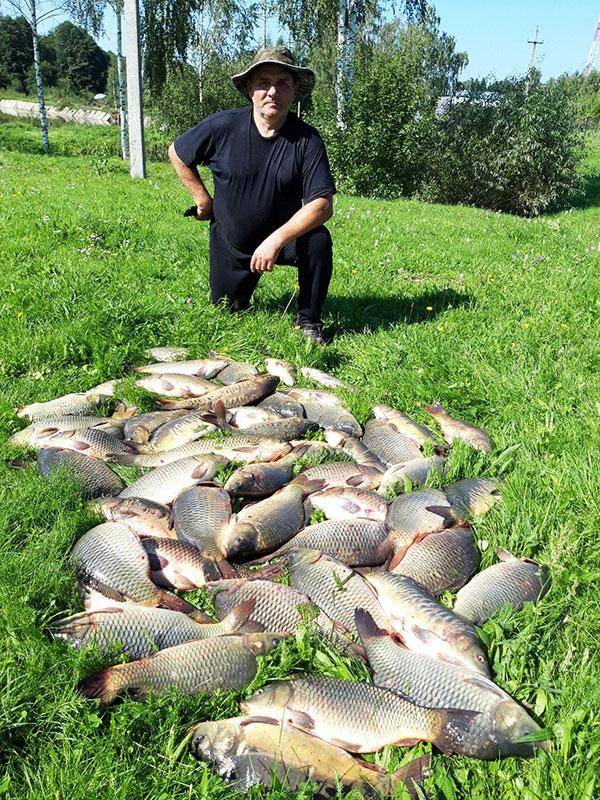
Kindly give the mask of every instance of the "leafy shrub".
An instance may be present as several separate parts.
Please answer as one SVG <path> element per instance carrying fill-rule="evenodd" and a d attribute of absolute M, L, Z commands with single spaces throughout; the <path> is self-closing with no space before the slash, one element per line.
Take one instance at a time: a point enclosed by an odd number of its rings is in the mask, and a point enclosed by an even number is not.
<path fill-rule="evenodd" d="M 582 136 L 577 124 L 575 105 L 556 84 L 544 85 L 533 82 L 528 94 L 524 80 L 505 81 L 503 89 L 491 103 L 475 94 L 465 98 L 438 121 L 420 196 L 436 202 L 463 203 L 525 215 L 533 215 L 555 207 L 576 190 L 579 183 L 576 166 L 582 151 Z"/>
<path fill-rule="evenodd" d="M 154 127 L 158 128 L 171 141 L 183 132 L 196 125 L 202 119 L 218 111 L 244 104 L 244 98 L 237 91 L 228 77 L 236 71 L 235 66 L 218 57 L 214 56 L 205 67 L 201 82 L 196 70 L 186 63 L 175 67 L 167 72 L 165 83 L 160 94 L 148 97 L 148 112 L 152 119 Z"/>
<path fill-rule="evenodd" d="M 336 126 L 336 99 L 333 85 L 326 73 L 322 74 L 307 117 L 324 138 L 339 188 L 350 193 L 387 198 L 410 195 L 420 188 L 435 123 L 434 113 L 437 96 L 454 84 L 459 70 L 467 61 L 465 53 L 456 53 L 454 39 L 439 32 L 439 19 L 431 12 L 424 24 L 405 27 L 397 21 L 384 25 L 376 43 L 362 43 L 357 49 L 350 98 L 344 118 L 345 129 L 341 133 Z"/>

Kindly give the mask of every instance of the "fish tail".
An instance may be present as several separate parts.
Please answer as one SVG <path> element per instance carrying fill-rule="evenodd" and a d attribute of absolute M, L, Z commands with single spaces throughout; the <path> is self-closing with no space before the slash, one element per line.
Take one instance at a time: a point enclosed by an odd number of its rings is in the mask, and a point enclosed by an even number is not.
<path fill-rule="evenodd" d="M 120 691 L 127 687 L 128 681 L 128 673 L 131 669 L 131 664 L 123 664 L 110 667 L 85 679 L 78 684 L 78 691 L 85 697 L 89 699 L 99 699 L 102 705 L 106 705 L 112 702 L 116 698 Z"/>
<path fill-rule="evenodd" d="M 417 797 L 415 790 L 415 785 L 421 784 L 429 775 L 431 759 L 430 755 L 424 755 L 405 764 L 389 776 L 392 789 L 401 784 L 404 784 L 411 798 Z"/>
<path fill-rule="evenodd" d="M 435 400 L 431 405 L 425 405 L 424 409 L 430 416 L 435 417 L 439 415 L 447 415 L 446 411 L 439 401 Z"/>
<path fill-rule="evenodd" d="M 46 632 L 53 638 L 68 642 L 75 646 L 83 641 L 96 627 L 94 618 L 91 613 L 84 612 L 67 617 L 54 621 L 47 626 Z"/>
<path fill-rule="evenodd" d="M 438 735 L 432 739 L 433 744 L 442 752 L 446 754 L 467 754 L 466 747 L 471 736 L 471 729 L 474 721 L 478 716 L 482 712 L 458 709 L 439 709 L 441 723 Z"/>
<path fill-rule="evenodd" d="M 120 400 L 112 416 L 113 419 L 122 420 L 128 419 L 134 416 L 137 410 L 137 406 L 133 405 L 127 406 L 122 402 Z"/>

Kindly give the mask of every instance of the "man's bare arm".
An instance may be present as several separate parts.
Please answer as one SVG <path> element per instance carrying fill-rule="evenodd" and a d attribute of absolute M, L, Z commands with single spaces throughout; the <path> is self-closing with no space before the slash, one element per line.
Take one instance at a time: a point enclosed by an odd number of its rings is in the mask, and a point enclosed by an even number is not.
<path fill-rule="evenodd" d="M 168 153 L 171 163 L 175 170 L 180 180 L 192 196 L 197 207 L 197 217 L 201 220 L 205 220 L 210 219 L 212 211 L 212 199 L 196 168 L 189 168 L 178 156 L 172 143 L 168 148 Z"/>
<path fill-rule="evenodd" d="M 324 224 L 333 215 L 333 203 L 331 197 L 316 198 L 302 207 L 284 224 L 263 241 L 254 252 L 251 261 L 251 270 L 257 272 L 264 272 L 271 271 L 282 248 L 290 242 L 311 230 Z"/>

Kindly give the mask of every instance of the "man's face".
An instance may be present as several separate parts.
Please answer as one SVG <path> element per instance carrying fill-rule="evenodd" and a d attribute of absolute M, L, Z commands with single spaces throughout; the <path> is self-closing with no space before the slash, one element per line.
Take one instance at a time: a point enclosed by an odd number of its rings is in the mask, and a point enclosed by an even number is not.
<path fill-rule="evenodd" d="M 294 76 L 283 68 L 268 65 L 254 69 L 248 81 L 248 93 L 257 113 L 268 122 L 276 121 L 282 115 L 286 114 L 296 98 L 297 82 Z"/>

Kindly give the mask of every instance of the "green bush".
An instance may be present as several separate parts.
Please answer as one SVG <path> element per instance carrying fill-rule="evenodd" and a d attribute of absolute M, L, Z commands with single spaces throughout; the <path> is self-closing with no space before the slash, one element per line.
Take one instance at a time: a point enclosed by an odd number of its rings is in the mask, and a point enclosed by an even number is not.
<path fill-rule="evenodd" d="M 240 95 L 232 84 L 229 76 L 236 72 L 236 66 L 214 55 L 205 67 L 201 86 L 197 71 L 187 63 L 168 70 L 164 86 L 160 94 L 148 97 L 148 112 L 152 119 L 154 127 L 161 131 L 169 142 L 204 118 L 219 111 L 244 104 L 244 98 Z"/>
<path fill-rule="evenodd" d="M 491 101 L 475 94 L 464 98 L 438 121 L 420 196 L 436 202 L 461 203 L 526 215 L 533 215 L 556 207 L 575 192 L 579 184 L 576 167 L 582 152 L 582 133 L 578 127 L 574 102 L 555 84 L 543 85 L 533 81 L 528 94 L 525 80 L 504 81 L 503 91 Z"/>

